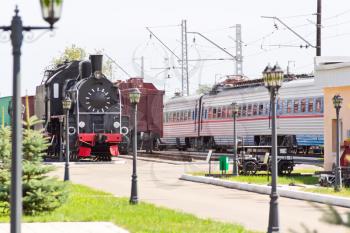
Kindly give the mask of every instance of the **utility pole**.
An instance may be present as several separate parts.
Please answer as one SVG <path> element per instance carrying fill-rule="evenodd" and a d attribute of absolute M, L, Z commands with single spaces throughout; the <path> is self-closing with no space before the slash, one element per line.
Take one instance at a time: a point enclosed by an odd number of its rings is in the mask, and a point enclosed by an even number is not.
<path fill-rule="evenodd" d="M 317 0 L 317 20 L 316 27 L 317 31 L 316 36 L 316 56 L 321 56 L 321 30 L 322 24 L 321 26 L 322 6 L 322 0 Z"/>
<path fill-rule="evenodd" d="M 182 86 L 182 93 L 183 97 L 185 95 L 189 96 L 189 86 L 188 67 L 188 59 L 187 40 L 187 24 L 186 20 L 182 20 L 181 25 L 181 43 L 182 47 L 181 62 L 181 66 Z"/>
<path fill-rule="evenodd" d="M 236 44 L 236 58 L 235 56 L 236 64 L 236 75 L 242 76 L 243 74 L 243 64 L 242 47 L 242 37 L 241 28 L 241 24 L 236 24 Z"/>

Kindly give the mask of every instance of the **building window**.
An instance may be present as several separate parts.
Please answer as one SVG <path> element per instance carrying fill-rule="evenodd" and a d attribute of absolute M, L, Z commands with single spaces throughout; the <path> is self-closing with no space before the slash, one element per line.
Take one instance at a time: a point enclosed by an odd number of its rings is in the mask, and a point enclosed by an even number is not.
<path fill-rule="evenodd" d="M 306 112 L 306 99 L 305 98 L 301 100 L 301 112 L 304 112 L 302 113 Z"/>
<path fill-rule="evenodd" d="M 179 122 L 180 120 L 180 113 L 178 111 L 176 114 L 176 122 Z"/>

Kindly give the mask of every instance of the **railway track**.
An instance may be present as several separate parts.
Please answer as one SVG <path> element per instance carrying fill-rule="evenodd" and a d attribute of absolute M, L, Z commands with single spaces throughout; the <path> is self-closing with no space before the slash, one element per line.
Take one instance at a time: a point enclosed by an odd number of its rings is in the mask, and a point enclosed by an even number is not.
<path fill-rule="evenodd" d="M 207 154 L 208 153 L 202 152 L 179 151 L 175 150 L 170 150 L 168 151 L 153 151 L 153 153 L 147 153 L 144 151 L 140 151 L 139 154 L 140 157 L 148 157 L 167 160 L 178 161 L 185 161 L 189 162 L 201 160 L 203 161 L 206 160 Z M 322 158 L 314 156 L 306 157 L 308 156 L 293 156 L 294 161 L 297 165 L 298 164 L 323 165 L 324 160 Z M 220 156 L 227 156 L 232 157 L 232 154 L 228 153 L 213 153 L 211 158 L 212 162 L 214 159 L 214 161 L 218 160 Z M 285 156 L 281 156 L 279 157 L 283 157 Z"/>

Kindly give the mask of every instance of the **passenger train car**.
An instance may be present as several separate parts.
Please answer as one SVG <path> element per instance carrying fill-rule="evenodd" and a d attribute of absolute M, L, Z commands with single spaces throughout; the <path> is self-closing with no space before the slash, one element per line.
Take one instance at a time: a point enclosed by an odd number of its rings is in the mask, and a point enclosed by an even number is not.
<path fill-rule="evenodd" d="M 174 97 L 165 104 L 164 113 L 164 141 L 174 144 L 181 148 L 194 148 L 201 150 L 212 148 L 219 150 L 225 150 L 233 147 L 233 121 L 231 104 L 235 102 L 240 105 L 237 117 L 237 133 L 240 145 L 249 146 L 265 146 L 271 144 L 270 109 L 269 94 L 263 83 L 262 79 L 246 80 L 229 79 L 214 87 L 212 91 L 208 94 L 185 97 Z M 307 75 L 291 76 L 285 76 L 283 85 L 279 92 L 277 108 L 278 145 L 287 147 L 300 152 L 306 153 L 313 149 L 321 150 L 324 142 L 323 131 L 323 95 L 322 88 L 315 84 L 315 77 Z"/>

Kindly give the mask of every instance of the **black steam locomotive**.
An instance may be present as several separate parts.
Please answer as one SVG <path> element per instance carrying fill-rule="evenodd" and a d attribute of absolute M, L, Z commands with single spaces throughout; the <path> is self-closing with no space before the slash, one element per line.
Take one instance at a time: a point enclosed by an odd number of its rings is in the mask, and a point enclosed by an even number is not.
<path fill-rule="evenodd" d="M 122 110 L 120 90 L 106 77 L 102 74 L 102 55 L 91 55 L 89 61 L 77 61 L 67 62 L 59 66 L 55 69 L 46 71 L 41 85 L 37 87 L 35 102 L 35 114 L 42 117 L 44 121 L 44 127 L 51 139 L 51 145 L 48 151 L 48 156 L 62 159 L 63 155 L 63 145 L 66 141 L 64 135 L 65 130 L 69 132 L 70 156 L 71 159 L 92 158 L 100 160 L 110 160 L 112 156 L 117 156 L 121 153 L 126 153 L 129 140 L 127 136 L 128 132 L 128 118 L 122 117 Z M 68 96 L 72 101 L 72 106 L 69 112 L 69 128 L 65 129 L 65 114 L 62 105 L 62 101 Z"/>

